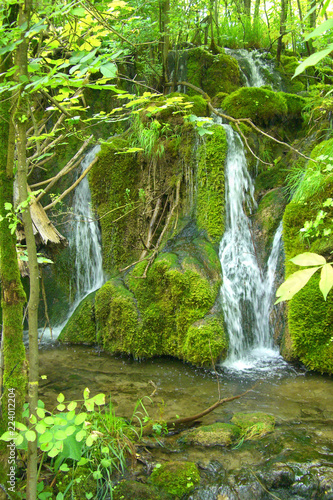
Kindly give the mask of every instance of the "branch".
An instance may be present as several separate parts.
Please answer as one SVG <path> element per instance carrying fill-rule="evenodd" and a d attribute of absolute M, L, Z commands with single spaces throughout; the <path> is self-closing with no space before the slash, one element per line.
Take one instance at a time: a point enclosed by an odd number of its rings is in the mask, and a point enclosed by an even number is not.
<path fill-rule="evenodd" d="M 229 397 L 221 399 L 216 402 L 211 406 L 203 411 L 195 415 L 171 420 L 168 420 L 165 424 L 168 429 L 173 430 L 177 427 L 180 427 L 181 425 L 188 424 L 200 419 L 213 411 L 220 406 L 226 403 L 239 399 L 247 394 L 255 388 L 256 384 L 252 388 L 239 395 Z M 152 433 L 154 423 L 149 423 L 143 430 L 143 435 L 148 435 Z"/>
<path fill-rule="evenodd" d="M 59 109 L 61 113 L 62 113 L 68 117 L 71 117 L 71 114 L 49 94 L 45 90 L 41 89 L 40 90 L 41 94 L 49 100 L 53 105 Z"/>
<path fill-rule="evenodd" d="M 68 194 L 73 190 L 75 189 L 75 188 L 88 173 L 98 160 L 98 157 L 96 157 L 84 171 L 81 175 L 77 180 L 54 201 L 45 207 L 44 208 L 45 211 L 51 208 L 52 208 Z"/>
<path fill-rule="evenodd" d="M 93 138 L 93 135 L 92 135 L 84 142 L 79 150 L 74 156 L 58 174 L 52 178 L 45 182 L 49 182 L 49 183 L 41 194 L 37 197 L 36 202 L 39 202 L 43 195 L 45 195 L 54 185 L 58 180 L 60 178 L 65 175 L 70 171 L 81 162 L 81 159 L 78 160 L 80 161 L 76 161 L 87 147 Z"/>
<path fill-rule="evenodd" d="M 273 141 L 280 144 L 285 146 L 299 155 L 303 157 L 308 160 L 315 161 L 311 158 L 305 155 L 287 143 L 279 140 L 270 135 L 262 130 L 253 123 L 251 119 L 247 118 L 242 118 L 236 119 L 219 111 L 211 104 L 211 100 L 207 93 L 206 93 L 201 89 L 187 82 L 182 81 L 177 83 L 177 85 L 187 86 L 191 88 L 199 93 L 206 99 L 208 107 L 214 114 L 235 124 L 238 130 L 240 131 L 239 126 L 242 123 L 246 123 L 256 131 L 261 134 L 267 137 Z M 253 155 L 263 163 L 265 163 L 253 153 L 252 149 L 251 149 L 246 141 L 245 143 L 251 154 Z M 172 84 L 170 83 L 165 86 L 171 86 Z M 244 139 L 244 136 L 241 132 L 241 134 Z"/>

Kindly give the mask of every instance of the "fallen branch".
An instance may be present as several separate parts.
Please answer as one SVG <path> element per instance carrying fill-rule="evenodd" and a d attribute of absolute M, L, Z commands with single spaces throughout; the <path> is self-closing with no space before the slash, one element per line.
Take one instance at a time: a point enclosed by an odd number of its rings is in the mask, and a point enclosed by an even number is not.
<path fill-rule="evenodd" d="M 201 412 L 197 414 L 192 416 L 169 420 L 163 423 L 169 431 L 174 430 L 179 427 L 183 425 L 187 425 L 200 419 L 213 411 L 220 406 L 226 403 L 239 399 L 244 396 L 250 392 L 255 388 L 256 384 L 252 388 L 239 395 L 229 397 L 221 399 L 208 408 Z M 147 436 L 153 432 L 154 421 L 143 428 L 143 435 Z"/>

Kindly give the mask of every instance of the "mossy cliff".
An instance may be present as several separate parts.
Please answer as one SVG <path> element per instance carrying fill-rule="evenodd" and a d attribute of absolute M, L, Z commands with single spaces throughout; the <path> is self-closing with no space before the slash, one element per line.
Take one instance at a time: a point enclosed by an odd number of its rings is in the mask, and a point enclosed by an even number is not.
<path fill-rule="evenodd" d="M 225 357 L 228 342 L 225 334 L 218 298 L 221 282 L 221 270 L 218 255 L 218 245 L 224 230 L 224 163 L 227 147 L 225 132 L 222 127 L 214 126 L 214 134 L 199 143 L 193 128 L 176 114 L 175 118 L 170 111 L 161 109 L 153 118 L 143 112 L 131 131 L 103 145 L 98 162 L 92 170 L 90 178 L 93 203 L 100 218 L 104 266 L 111 279 L 97 292 L 92 310 L 90 301 L 74 315 L 73 322 L 66 327 L 60 338 L 64 341 L 77 341 L 76 324 L 86 312 L 88 325 L 83 342 L 94 342 L 96 329 L 98 341 L 106 351 L 127 353 L 139 358 L 163 355 L 171 355 L 200 366 L 210 366 L 212 361 Z M 150 150 L 146 147 L 146 154 L 127 152 L 135 143 L 138 147 L 146 133 L 150 140 Z M 157 244 L 159 252 L 153 250 Z M 140 137 L 135 136 L 139 129 Z"/>
<path fill-rule="evenodd" d="M 302 290 L 300 290 L 288 304 L 288 328 L 283 338 L 282 352 L 286 359 L 299 359 L 309 368 L 320 372 L 333 373 L 333 342 L 331 341 L 333 328 L 333 297 L 330 293 L 325 301 L 319 289 L 319 273 L 317 272 Z M 333 246 L 333 240 L 332 235 L 319 237 L 312 240 L 304 240 L 301 235 L 300 229 L 304 226 L 305 222 L 316 218 L 317 212 L 323 208 L 323 202 L 328 198 L 333 197 L 333 181 L 328 177 L 319 192 L 303 201 L 298 203 L 292 202 L 287 205 L 283 220 L 283 237 L 286 256 L 286 277 L 301 268 L 289 262 L 295 255 L 305 252 L 313 252 L 320 253 L 329 259 L 330 253 Z M 330 147 L 330 141 L 326 141 L 313 149 L 313 158 L 319 153 L 325 151 L 325 146 Z"/>
<path fill-rule="evenodd" d="M 208 51 L 202 48 L 189 49 L 187 56 L 187 74 L 186 78 L 188 82 L 202 89 L 212 98 L 217 94 L 221 92 L 231 93 L 237 89 L 241 84 L 240 74 L 238 62 L 234 58 L 229 55 L 222 53 L 215 55 Z M 190 95 L 196 95 L 196 92 L 189 88 L 185 91 Z"/>

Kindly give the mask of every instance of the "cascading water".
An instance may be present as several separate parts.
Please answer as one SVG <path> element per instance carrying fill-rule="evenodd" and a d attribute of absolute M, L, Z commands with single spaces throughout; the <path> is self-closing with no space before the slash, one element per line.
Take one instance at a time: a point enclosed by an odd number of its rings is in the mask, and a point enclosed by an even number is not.
<path fill-rule="evenodd" d="M 93 291 L 101 287 L 104 282 L 104 276 L 102 264 L 102 255 L 100 237 L 100 231 L 97 223 L 91 210 L 91 196 L 87 177 L 85 177 L 75 190 L 73 201 L 73 211 L 74 215 L 73 230 L 69 239 L 69 245 L 75 252 L 75 282 L 76 290 L 74 302 L 72 311 L 84 297 Z M 100 150 L 100 146 L 95 146 L 85 157 L 81 164 L 81 170 L 84 171 L 93 160 Z"/>
<path fill-rule="evenodd" d="M 250 368 L 260 365 L 262 361 L 278 357 L 278 352 L 274 347 L 269 322 L 273 292 L 274 276 L 278 259 L 282 229 L 281 225 L 276 233 L 266 271 L 261 270 L 256 254 L 255 244 L 251 230 L 251 223 L 246 214 L 246 208 L 250 211 L 256 204 L 254 198 L 254 186 L 247 169 L 247 165 L 242 142 L 238 134 L 234 132 L 230 125 L 223 125 L 227 134 L 228 152 L 225 166 L 226 218 L 226 229 L 220 247 L 220 256 L 223 278 L 221 293 L 225 322 L 229 336 L 229 351 L 227 359 L 223 364 L 224 367 L 239 370 Z"/>
<path fill-rule="evenodd" d="M 91 210 L 91 197 L 89 185 L 87 177 L 85 177 L 75 189 L 72 203 L 73 211 L 73 219 L 68 239 L 71 252 L 75 255 L 75 274 L 73 278 L 75 293 L 73 302 L 70 308 L 65 321 L 56 327 L 52 328 L 52 332 L 42 331 L 41 336 L 43 343 L 47 343 L 51 339 L 57 338 L 78 305 L 87 295 L 101 287 L 105 281 L 102 264 L 102 254 L 100 232 L 98 224 Z M 81 163 L 81 170 L 80 174 L 88 167 L 100 150 L 100 146 L 95 146 L 85 157 Z"/>
<path fill-rule="evenodd" d="M 255 50 L 253 51 L 248 51 L 245 49 L 231 49 L 225 48 L 226 53 L 233 57 L 238 61 L 241 73 L 242 73 L 246 86 L 253 87 L 261 87 L 267 84 L 264 76 L 268 73 L 273 76 L 271 84 L 277 90 L 282 90 L 282 81 L 281 77 L 274 67 L 274 63 L 265 59 L 265 55 Z"/>

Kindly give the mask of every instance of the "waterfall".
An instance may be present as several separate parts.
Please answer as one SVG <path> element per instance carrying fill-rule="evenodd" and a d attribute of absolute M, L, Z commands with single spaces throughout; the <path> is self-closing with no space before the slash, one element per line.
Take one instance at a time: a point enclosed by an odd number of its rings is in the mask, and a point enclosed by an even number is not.
<path fill-rule="evenodd" d="M 100 236 L 100 231 L 97 223 L 91 210 L 91 195 L 87 175 L 75 189 L 72 206 L 73 207 L 74 219 L 71 234 L 69 240 L 70 247 L 75 253 L 75 287 L 76 289 L 74 301 L 71 311 L 72 312 L 82 299 L 90 293 L 101 287 L 104 282 L 104 275 L 102 265 L 102 256 Z M 100 150 L 100 146 L 95 146 L 85 157 L 81 163 L 81 173 L 88 167 Z"/>
<path fill-rule="evenodd" d="M 245 85 L 251 87 L 260 87 L 268 84 L 264 76 L 268 74 L 273 76 L 271 84 L 278 90 L 282 90 L 282 79 L 280 74 L 275 70 L 274 63 L 265 59 L 265 55 L 255 50 L 251 51 L 247 51 L 246 49 L 230 49 L 226 48 L 225 52 L 236 59 L 238 61 L 241 73 L 244 79 Z"/>
<path fill-rule="evenodd" d="M 220 259 L 222 268 L 223 282 L 221 289 L 221 297 L 226 326 L 229 336 L 229 350 L 227 359 L 223 364 L 226 368 L 239 369 L 251 368 L 261 363 L 263 359 L 275 358 L 278 354 L 273 345 L 273 337 L 270 330 L 269 320 L 273 295 L 274 277 L 280 247 L 282 228 L 281 223 L 276 233 L 266 270 L 262 270 L 258 261 L 250 221 L 245 211 L 251 211 L 256 205 L 254 198 L 254 184 L 248 172 L 246 159 L 242 142 L 239 136 L 230 125 L 223 125 L 227 134 L 228 146 L 228 151 L 225 165 L 226 229 L 220 245 Z"/>

